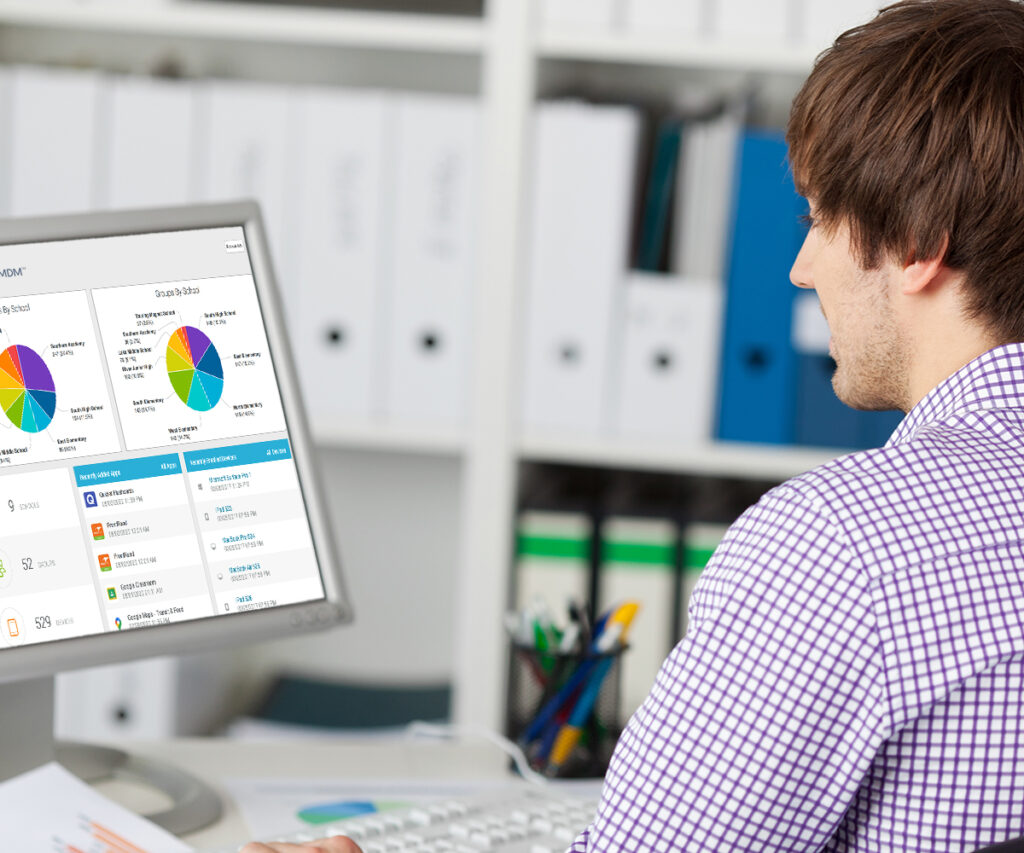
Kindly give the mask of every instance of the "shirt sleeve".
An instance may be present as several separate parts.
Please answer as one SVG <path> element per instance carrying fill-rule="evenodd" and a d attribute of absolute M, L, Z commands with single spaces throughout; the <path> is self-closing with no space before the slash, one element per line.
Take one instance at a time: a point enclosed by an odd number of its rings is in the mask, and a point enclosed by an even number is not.
<path fill-rule="evenodd" d="M 570 851 L 719 851 L 723 850 L 816 851 L 825 846 L 843 818 L 886 735 L 889 718 L 870 591 L 843 534 L 816 500 L 787 485 L 771 491 L 734 524 L 697 584 L 690 610 L 691 628 L 663 664 L 651 693 L 629 722 L 618 743 L 606 776 L 597 817 L 572 845 Z"/>

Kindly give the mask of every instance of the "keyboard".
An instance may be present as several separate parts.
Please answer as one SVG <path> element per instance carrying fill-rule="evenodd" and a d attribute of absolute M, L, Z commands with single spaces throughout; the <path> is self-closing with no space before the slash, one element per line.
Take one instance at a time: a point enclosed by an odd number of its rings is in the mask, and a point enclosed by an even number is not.
<path fill-rule="evenodd" d="M 347 835 L 358 843 L 365 853 L 477 853 L 484 850 L 499 853 L 563 853 L 584 827 L 592 823 L 598 800 L 569 796 L 524 786 L 380 812 L 314 827 L 308 830 L 265 840 L 300 843 L 334 835 Z M 238 845 L 215 853 L 237 853 Z"/>

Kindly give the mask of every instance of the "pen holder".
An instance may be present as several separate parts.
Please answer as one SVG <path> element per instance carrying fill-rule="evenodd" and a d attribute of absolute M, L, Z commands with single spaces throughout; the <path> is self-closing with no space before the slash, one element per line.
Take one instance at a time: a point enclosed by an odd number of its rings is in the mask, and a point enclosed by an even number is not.
<path fill-rule="evenodd" d="M 512 645 L 507 715 L 509 736 L 520 743 L 534 769 L 557 777 L 600 777 L 604 775 L 621 730 L 620 687 L 621 656 L 628 648 L 627 644 L 603 653 L 541 651 L 533 647 Z M 572 733 L 564 733 L 575 713 L 586 715 Z M 575 744 L 566 752 L 567 743 Z"/>

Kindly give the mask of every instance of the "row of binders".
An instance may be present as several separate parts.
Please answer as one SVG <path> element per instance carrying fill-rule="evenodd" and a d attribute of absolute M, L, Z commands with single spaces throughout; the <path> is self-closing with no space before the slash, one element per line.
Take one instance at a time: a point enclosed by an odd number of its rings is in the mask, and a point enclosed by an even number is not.
<path fill-rule="evenodd" d="M 25 215 L 251 198 L 261 202 L 278 271 L 304 395 L 314 421 L 458 426 L 468 419 L 473 300 L 487 295 L 478 275 L 478 235 L 481 206 L 481 106 L 478 98 L 212 80 L 182 81 L 19 66 L 0 72 L 0 111 L 11 129 L 0 150 L 0 214 Z M 746 129 L 744 105 L 697 97 L 694 104 L 664 116 L 648 133 L 648 117 L 638 107 L 566 100 L 538 102 L 532 120 L 517 389 L 521 425 L 526 431 L 621 435 L 688 443 L 719 439 L 857 447 L 883 442 L 893 419 L 847 410 L 831 394 L 827 330 L 813 294 L 798 296 L 787 275 L 803 233 L 780 133 Z"/>
<path fill-rule="evenodd" d="M 565 101 L 539 104 L 534 125 L 532 202 L 523 353 L 524 425 L 528 430 L 569 435 L 604 434 L 698 444 L 709 439 L 856 448 L 883 444 L 896 425 L 896 415 L 852 411 L 837 401 L 832 390 L 829 332 L 815 294 L 792 287 L 788 273 L 804 238 L 806 205 L 794 189 L 781 130 L 747 128 L 742 103 L 682 110 L 666 115 L 646 134 L 644 114 L 636 108 Z"/>
<path fill-rule="evenodd" d="M 220 80 L 182 81 L 105 74 L 93 71 L 14 67 L 0 72 L 0 111 L 7 129 L 0 152 L 0 215 L 21 216 L 254 198 L 260 202 L 281 286 L 304 395 L 314 418 L 391 419 L 455 424 L 465 418 L 479 200 L 480 106 L 478 98 L 291 86 Z"/>
<path fill-rule="evenodd" d="M 802 45 L 824 48 L 840 33 L 851 27 L 869 20 L 885 3 L 873 0 L 707 0 L 542 0 L 541 9 L 545 26 L 554 30 L 569 30 L 598 33 L 628 33 L 712 39 L 718 42 L 752 42 L 764 46 Z"/>
<path fill-rule="evenodd" d="M 682 529 L 668 519 L 614 517 L 603 520 L 598 531 L 588 514 L 530 511 L 519 515 L 516 540 L 515 607 L 521 614 L 543 602 L 550 614 L 566 613 L 571 602 L 596 601 L 596 613 L 607 612 L 625 601 L 635 601 L 638 607 L 627 637 L 628 647 L 621 656 L 621 705 L 624 721 L 644 701 L 665 658 L 684 633 L 690 596 L 700 574 L 728 528 L 719 524 L 693 523 Z M 570 624 L 555 624 L 557 631 L 569 631 Z"/>

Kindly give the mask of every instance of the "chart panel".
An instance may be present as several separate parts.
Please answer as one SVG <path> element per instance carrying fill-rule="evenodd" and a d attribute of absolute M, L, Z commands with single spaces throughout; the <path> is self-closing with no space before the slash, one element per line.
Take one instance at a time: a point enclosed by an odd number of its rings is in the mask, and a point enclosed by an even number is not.
<path fill-rule="evenodd" d="M 252 276 L 234 276 L 168 284 L 115 287 L 94 290 L 94 300 L 126 444 L 130 451 L 284 430 L 285 421 Z"/>
<path fill-rule="evenodd" d="M 81 291 L 0 299 L 0 410 L 0 466 L 48 461 L 60 458 L 76 458 L 121 450 L 113 410 L 103 369 L 99 344 L 94 335 L 87 294 Z"/>

